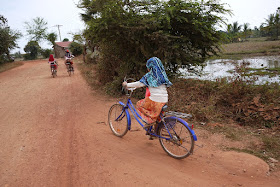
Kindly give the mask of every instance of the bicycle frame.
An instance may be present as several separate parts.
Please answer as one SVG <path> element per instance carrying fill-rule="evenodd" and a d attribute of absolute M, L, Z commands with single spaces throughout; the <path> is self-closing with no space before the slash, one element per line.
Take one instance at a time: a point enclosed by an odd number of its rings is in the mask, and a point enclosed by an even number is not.
<path fill-rule="evenodd" d="M 130 97 L 129 97 L 126 104 L 120 101 L 119 102 L 123 107 L 123 111 L 120 115 L 116 120 L 117 120 L 122 117 L 123 117 L 123 112 L 125 112 L 127 117 L 128 130 L 132 129 L 131 128 L 131 119 L 129 111 L 133 114 L 134 117 L 141 126 L 144 127 L 144 125 L 143 123 L 147 124 L 136 110 L 132 102 L 131 101 Z M 173 116 L 169 118 L 172 119 L 179 121 L 185 125 L 190 131 L 195 141 L 197 141 L 197 138 L 194 131 L 190 128 L 186 121 L 185 121 L 180 118 Z M 163 124 L 165 127 L 165 128 L 169 134 L 170 138 L 163 137 L 154 133 L 152 133 L 150 132 L 151 135 L 168 140 L 170 140 L 172 136 L 169 130 L 171 128 L 176 133 L 172 127 L 170 127 L 168 128 L 166 123 L 162 120 Z M 152 125 L 151 127 L 149 127 L 147 131 L 152 129 Z M 162 113 L 160 116 L 161 120 L 163 117 Z"/>

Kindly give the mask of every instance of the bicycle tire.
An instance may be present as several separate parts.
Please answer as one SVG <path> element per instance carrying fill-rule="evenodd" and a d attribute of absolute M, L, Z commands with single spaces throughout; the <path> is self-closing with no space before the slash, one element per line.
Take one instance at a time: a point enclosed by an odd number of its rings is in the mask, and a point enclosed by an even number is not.
<path fill-rule="evenodd" d="M 55 71 L 56 70 L 52 69 L 52 77 L 55 78 Z"/>
<path fill-rule="evenodd" d="M 123 109 L 124 107 L 120 104 L 116 104 L 112 105 L 109 111 L 108 116 L 108 121 L 111 131 L 112 129 L 113 134 L 119 137 L 121 137 L 125 135 L 127 133 L 128 129 L 127 118 L 125 110 Z"/>
<path fill-rule="evenodd" d="M 177 120 L 168 117 L 163 119 L 168 129 L 169 133 L 168 132 L 163 124 L 159 127 L 159 135 L 163 137 L 165 137 L 163 138 L 159 138 L 159 141 L 162 147 L 167 154 L 172 157 L 178 159 L 182 159 L 187 157 L 191 154 L 193 153 L 194 145 L 194 139 L 192 134 L 188 128 L 181 122 Z M 171 140 L 166 140 L 166 138 L 171 138 L 170 139 Z M 172 137 L 170 137 L 170 135 L 168 134 L 170 133 Z"/>
<path fill-rule="evenodd" d="M 71 72 L 70 65 L 69 66 L 68 64 L 67 69 L 69 76 L 71 76 Z"/>

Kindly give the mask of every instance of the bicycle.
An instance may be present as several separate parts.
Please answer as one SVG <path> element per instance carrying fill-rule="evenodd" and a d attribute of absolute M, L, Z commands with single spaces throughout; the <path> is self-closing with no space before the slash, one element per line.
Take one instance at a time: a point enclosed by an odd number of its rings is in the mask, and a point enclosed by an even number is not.
<path fill-rule="evenodd" d="M 55 78 L 56 75 L 57 77 L 57 71 L 55 67 L 55 65 L 51 65 L 51 73 L 53 78 Z"/>
<path fill-rule="evenodd" d="M 72 72 L 73 75 L 74 74 L 74 70 L 73 65 L 69 64 L 71 63 L 66 62 L 67 70 L 67 71 L 70 77 Z"/>
<path fill-rule="evenodd" d="M 74 57 L 74 54 L 73 56 L 72 54 L 70 58 L 66 57 L 66 62 L 65 62 L 68 74 L 69 74 L 70 77 L 72 72 L 73 75 L 74 74 L 74 70 L 73 65 L 71 62 Z"/>
<path fill-rule="evenodd" d="M 179 117 L 191 117 L 191 115 L 182 113 L 167 111 L 167 105 L 164 106 L 155 126 L 156 129 L 153 129 L 153 126 L 151 126 L 144 128 L 145 124 L 147 124 L 142 118 L 136 110 L 133 104 L 130 99 L 133 92 L 136 88 L 129 88 L 128 91 L 130 91 L 126 104 L 120 101 L 116 104 L 112 105 L 108 113 L 108 122 L 113 134 L 119 137 L 123 137 L 131 128 L 131 118 L 130 113 L 132 113 L 137 122 L 146 130 L 146 135 L 149 135 L 158 138 L 161 145 L 164 151 L 170 156 L 177 159 L 182 159 L 187 157 L 193 153 L 195 141 L 197 141 L 197 137 L 192 129 L 193 129 L 193 126 L 190 127 L 187 122 Z M 166 116 L 169 114 L 176 114 L 172 116 Z"/>

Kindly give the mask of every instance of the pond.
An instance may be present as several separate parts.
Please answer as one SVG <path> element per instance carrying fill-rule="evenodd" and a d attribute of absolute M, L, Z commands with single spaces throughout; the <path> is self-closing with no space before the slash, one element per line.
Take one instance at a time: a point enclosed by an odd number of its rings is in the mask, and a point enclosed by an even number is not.
<path fill-rule="evenodd" d="M 280 83 L 280 77 L 279 73 L 280 63 L 280 56 L 263 56 L 261 57 L 245 58 L 241 60 L 222 59 L 210 60 L 206 61 L 203 68 L 202 66 L 192 67 L 188 70 L 185 68 L 178 69 L 184 78 L 191 78 L 203 80 L 210 80 L 214 81 L 221 78 L 226 78 L 229 80 L 237 75 L 236 68 L 242 66 L 249 68 L 247 73 L 262 72 L 261 75 L 253 75 L 257 79 L 255 82 L 256 84 L 275 83 L 273 82 Z M 278 67 L 278 73 L 270 73 L 273 72 L 277 72 L 276 70 Z"/>

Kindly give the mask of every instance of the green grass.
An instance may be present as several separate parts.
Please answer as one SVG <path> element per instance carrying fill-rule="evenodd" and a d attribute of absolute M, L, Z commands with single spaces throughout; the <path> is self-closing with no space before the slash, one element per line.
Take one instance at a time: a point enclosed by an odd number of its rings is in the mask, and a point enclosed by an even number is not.
<path fill-rule="evenodd" d="M 280 68 L 268 68 L 270 69 L 264 68 L 259 68 L 261 69 L 253 68 L 248 68 L 247 71 L 248 72 L 243 75 L 248 76 L 255 76 L 253 75 L 263 76 L 268 75 L 269 77 L 273 77 L 279 75 L 280 75 Z M 251 72 L 249 71 L 255 71 L 253 72 L 249 73 Z"/>

